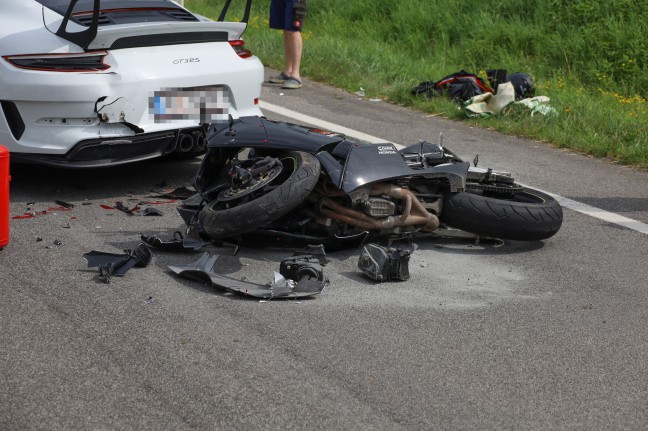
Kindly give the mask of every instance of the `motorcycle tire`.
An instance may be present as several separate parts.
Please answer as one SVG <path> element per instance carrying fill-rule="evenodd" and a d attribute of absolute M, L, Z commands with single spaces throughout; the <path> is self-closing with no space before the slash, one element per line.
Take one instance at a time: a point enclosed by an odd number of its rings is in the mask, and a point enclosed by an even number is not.
<path fill-rule="evenodd" d="M 278 157 L 284 166 L 284 172 L 272 182 L 256 192 L 254 198 L 238 204 L 234 202 L 224 205 L 216 199 L 203 207 L 199 214 L 199 222 L 204 233 L 212 238 L 224 238 L 233 237 L 265 226 L 287 214 L 304 201 L 314 188 L 319 178 L 321 167 L 318 159 L 312 154 L 301 152 L 289 152 Z"/>
<path fill-rule="evenodd" d="M 547 239 L 557 233 L 562 224 L 563 214 L 560 204 L 552 197 L 545 193 L 530 188 L 522 187 L 521 191 L 506 199 L 466 192 L 461 192 L 448 195 L 444 201 L 440 220 L 449 226 L 479 235 L 510 240 L 530 241 Z"/>

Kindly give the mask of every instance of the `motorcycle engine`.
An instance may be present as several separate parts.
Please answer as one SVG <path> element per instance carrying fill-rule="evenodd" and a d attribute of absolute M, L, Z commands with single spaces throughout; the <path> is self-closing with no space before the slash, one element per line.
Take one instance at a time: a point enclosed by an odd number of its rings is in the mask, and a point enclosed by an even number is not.
<path fill-rule="evenodd" d="M 364 205 L 364 211 L 367 215 L 378 218 L 391 216 L 395 214 L 396 207 L 395 203 L 389 200 L 381 198 L 369 198 Z"/>

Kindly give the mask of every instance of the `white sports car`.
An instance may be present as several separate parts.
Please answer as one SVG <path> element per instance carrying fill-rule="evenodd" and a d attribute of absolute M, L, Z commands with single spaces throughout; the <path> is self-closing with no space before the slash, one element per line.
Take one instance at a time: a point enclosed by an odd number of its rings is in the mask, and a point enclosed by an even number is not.
<path fill-rule="evenodd" d="M 191 13 L 171 0 L 0 0 L 0 144 L 10 149 L 12 160 L 70 167 L 93 167 L 128 163 L 175 153 L 194 155 L 203 151 L 205 146 L 201 125 L 234 117 L 262 115 L 258 105 L 263 77 L 263 64 L 245 47 L 241 36 L 246 27 L 249 1 L 243 22 L 224 22 L 228 1 L 218 22 Z"/>

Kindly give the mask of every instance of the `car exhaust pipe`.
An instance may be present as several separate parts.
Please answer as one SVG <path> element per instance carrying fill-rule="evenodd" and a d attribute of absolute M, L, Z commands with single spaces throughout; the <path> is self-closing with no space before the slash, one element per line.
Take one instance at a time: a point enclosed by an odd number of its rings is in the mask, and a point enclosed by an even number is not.
<path fill-rule="evenodd" d="M 206 147 L 206 140 L 203 134 L 201 133 L 196 133 L 195 144 L 195 151 L 200 152 L 201 152 L 205 151 Z"/>
<path fill-rule="evenodd" d="M 194 139 L 191 133 L 186 133 L 181 135 L 180 135 L 176 149 L 179 153 L 186 153 L 191 151 L 194 147 Z"/>

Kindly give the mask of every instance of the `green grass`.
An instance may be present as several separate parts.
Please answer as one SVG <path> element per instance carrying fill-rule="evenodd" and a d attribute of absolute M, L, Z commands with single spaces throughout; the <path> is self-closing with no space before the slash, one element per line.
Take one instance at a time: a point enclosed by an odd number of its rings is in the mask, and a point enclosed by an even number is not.
<path fill-rule="evenodd" d="M 648 169 L 648 38 L 648 0 L 569 1 L 565 0 L 503 0 L 495 4 L 470 0 L 310 0 L 303 36 L 305 41 L 301 75 L 351 91 L 364 87 L 367 97 L 374 97 L 508 133 L 538 139 L 563 147 Z M 410 95 L 411 88 L 423 81 L 435 80 L 462 69 L 481 75 L 493 67 L 530 73 L 536 83 L 536 95 L 547 95 L 560 115 L 549 117 L 524 115 L 474 119 L 468 119 L 453 103 L 441 98 L 421 99 Z M 280 32 L 268 28 L 269 1 L 255 0 L 253 5 L 250 23 L 244 36 L 248 47 L 269 67 L 281 69 L 283 64 L 283 46 Z M 185 5 L 196 12 L 213 18 L 218 16 L 224 0 L 186 0 Z M 243 0 L 234 0 L 229 18 L 235 20 L 242 16 Z"/>

